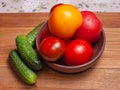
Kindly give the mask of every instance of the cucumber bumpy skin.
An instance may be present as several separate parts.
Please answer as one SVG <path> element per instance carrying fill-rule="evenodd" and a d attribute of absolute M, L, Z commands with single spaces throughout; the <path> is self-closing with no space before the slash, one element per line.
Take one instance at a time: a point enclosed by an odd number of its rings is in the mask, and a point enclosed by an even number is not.
<path fill-rule="evenodd" d="M 29 43 L 29 42 L 27 37 L 22 35 L 18 35 L 16 38 L 16 45 L 19 53 L 21 57 L 30 68 L 34 70 L 40 70 L 42 68 L 42 64 L 39 57 L 37 53 L 32 47 Z"/>
<path fill-rule="evenodd" d="M 34 46 L 35 45 L 36 35 L 39 30 L 41 27 L 43 23 L 40 24 L 34 28 L 31 32 L 30 32 L 25 36 L 27 37 L 29 42 L 31 46 Z"/>
<path fill-rule="evenodd" d="M 34 84 L 36 82 L 37 78 L 37 74 L 34 72 L 29 68 L 27 67 L 29 66 L 26 66 L 19 56 L 16 50 L 14 50 L 10 52 L 9 55 L 9 61 L 12 66 L 12 67 L 19 77 L 28 84 Z"/>

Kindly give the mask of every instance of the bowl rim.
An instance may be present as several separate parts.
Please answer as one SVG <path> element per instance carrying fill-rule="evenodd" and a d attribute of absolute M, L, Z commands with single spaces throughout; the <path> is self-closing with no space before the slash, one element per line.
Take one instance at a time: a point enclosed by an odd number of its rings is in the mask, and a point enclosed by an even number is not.
<path fill-rule="evenodd" d="M 102 47 L 98 54 L 95 56 L 96 57 L 86 63 L 80 65 L 72 66 L 67 66 L 59 64 L 56 63 L 43 60 L 43 62 L 51 64 L 57 67 L 65 68 L 68 69 L 66 68 L 70 69 L 77 68 L 81 68 L 89 65 L 90 64 L 91 64 L 96 61 L 97 61 L 97 60 L 102 54 L 104 50 L 106 42 L 106 38 L 104 29 L 103 30 L 103 27 L 101 32 L 104 38 L 103 39 L 104 44 L 103 42 L 102 44 L 101 48 Z M 47 23 L 48 22 L 44 22 L 37 34 L 36 39 L 36 45 L 38 52 L 39 52 L 38 48 L 39 50 L 38 41 L 37 43 L 38 39 L 38 38 L 41 28 L 43 28 Z"/>

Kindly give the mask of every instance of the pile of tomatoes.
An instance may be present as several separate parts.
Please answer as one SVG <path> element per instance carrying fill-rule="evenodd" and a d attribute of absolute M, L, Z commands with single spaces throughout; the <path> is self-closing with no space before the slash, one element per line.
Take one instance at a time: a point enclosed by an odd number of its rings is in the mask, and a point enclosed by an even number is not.
<path fill-rule="evenodd" d="M 92 44 L 96 43 L 99 39 L 101 34 L 102 29 L 102 25 L 99 19 L 93 12 L 89 11 L 79 11 L 78 8 L 72 5 L 66 4 L 58 4 L 51 8 L 50 14 L 47 25 L 48 25 L 46 30 L 42 33 L 42 37 L 41 35 L 42 40 L 39 46 L 41 56 L 46 60 L 52 62 L 59 60 L 62 56 L 64 61 L 67 65 L 74 66 L 83 64 L 87 62 L 92 58 L 94 51 Z"/>

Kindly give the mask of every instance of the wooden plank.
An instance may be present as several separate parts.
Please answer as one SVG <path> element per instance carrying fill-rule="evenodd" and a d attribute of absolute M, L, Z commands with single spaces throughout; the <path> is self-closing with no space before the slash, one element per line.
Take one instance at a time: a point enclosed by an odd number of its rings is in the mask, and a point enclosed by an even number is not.
<path fill-rule="evenodd" d="M 107 27 L 111 28 L 115 28 L 120 27 L 120 13 L 104 13 L 100 12 L 102 13 L 96 13 L 96 14 L 100 19 L 102 23 L 104 28 L 109 28 Z"/>
<path fill-rule="evenodd" d="M 21 34 L 25 35 L 33 29 L 35 27 L 31 28 L 0 28 L 0 59 L 3 59 L 1 60 L 0 61 L 0 68 L 2 66 L 6 66 L 7 65 L 6 62 L 10 51 L 14 49 L 16 49 L 15 39 L 17 35 Z"/>
<path fill-rule="evenodd" d="M 100 59 L 99 60 L 99 61 L 95 68 L 120 68 L 120 56 L 119 58 L 120 54 L 120 28 L 104 28 L 104 29 L 106 36 L 106 43 L 104 51 Z"/>
<path fill-rule="evenodd" d="M 36 84 L 31 86 L 24 83 L 19 79 L 10 67 L 2 67 L 0 70 L 0 90 L 87 90 L 118 90 L 120 89 L 120 85 L 118 85 L 120 82 L 120 77 L 119 79 L 120 74 L 120 70 L 118 69 L 90 69 L 84 72 L 76 74 L 63 74 L 53 71 L 50 69 L 46 68 L 42 71 L 38 72 L 39 77 L 36 83 Z"/>
<path fill-rule="evenodd" d="M 36 84 L 31 86 L 24 83 L 19 79 L 13 71 L 8 62 L 8 55 L 10 51 L 16 48 L 15 41 L 16 36 L 20 34 L 26 35 L 29 32 L 38 24 L 43 21 L 46 21 L 48 18 L 48 13 L 37 13 L 31 14 L 33 13 L 26 13 L 12 14 L 8 13 L 10 14 L 0 14 L 0 90 L 81 90 L 85 89 L 98 90 L 119 90 L 120 88 L 120 77 L 119 79 L 120 73 L 120 58 L 119 60 L 120 53 L 119 55 L 120 49 L 120 13 L 96 13 L 96 14 L 101 20 L 103 24 L 106 35 L 106 46 L 104 51 L 98 62 L 95 66 L 88 70 L 84 72 L 76 74 L 71 74 L 69 75 L 56 72 L 46 67 L 41 71 L 37 72 L 39 76 Z"/>
<path fill-rule="evenodd" d="M 16 13 L 18 14 L 14 13 L 10 14 L 12 13 L 2 13 L 4 14 L 0 14 L 0 27 L 28 27 L 35 26 L 41 22 L 48 20 L 49 14 L 47 13 Z M 120 27 L 120 13 L 96 13 L 96 14 L 100 19 L 102 21 L 103 27 L 110 28 L 110 27 L 114 28 L 113 27 L 115 28 Z"/>
<path fill-rule="evenodd" d="M 34 27 L 42 22 L 47 20 L 48 18 L 48 13 L 33 13 L 35 14 L 31 13 L 11 13 L 13 14 L 9 13 L 4 13 L 6 14 L 2 13 L 0 15 L 0 27 L 29 27 L 34 26 Z"/>

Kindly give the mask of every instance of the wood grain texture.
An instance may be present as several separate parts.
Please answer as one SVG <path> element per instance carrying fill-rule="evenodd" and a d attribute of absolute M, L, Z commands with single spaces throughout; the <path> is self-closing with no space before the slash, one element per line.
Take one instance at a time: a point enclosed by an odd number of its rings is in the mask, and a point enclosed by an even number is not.
<path fill-rule="evenodd" d="M 48 18 L 48 13 L 29 13 L 25 14 L 21 13 L 23 14 L 0 14 L 0 90 L 87 90 L 119 90 L 120 88 L 120 84 L 119 86 L 120 80 L 120 13 L 96 13 L 96 14 L 101 20 L 103 24 L 104 29 L 106 36 L 106 44 L 105 49 L 97 64 L 93 67 L 88 70 L 81 73 L 67 75 L 69 74 L 64 74 L 56 72 L 50 69 L 49 69 L 46 65 L 44 69 L 38 72 L 38 76 L 39 76 L 37 81 L 36 84 L 31 86 L 26 84 L 19 79 L 11 68 L 8 62 L 8 55 L 10 51 L 16 48 L 15 41 L 16 36 L 20 34 L 26 35 L 29 32 L 37 25 L 42 22 L 47 20 Z"/>
<path fill-rule="evenodd" d="M 0 27 L 33 27 L 40 23 L 40 22 L 48 20 L 48 18 L 49 14 L 47 13 L 33 13 L 35 14 L 31 13 L 20 13 L 18 14 L 14 13 L 10 14 L 12 13 L 3 14 L 5 13 L 1 14 L 0 15 Z M 95 13 L 100 19 L 103 25 L 103 27 L 108 27 L 113 28 L 113 27 L 115 28 L 120 27 L 120 13 Z"/>

